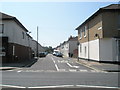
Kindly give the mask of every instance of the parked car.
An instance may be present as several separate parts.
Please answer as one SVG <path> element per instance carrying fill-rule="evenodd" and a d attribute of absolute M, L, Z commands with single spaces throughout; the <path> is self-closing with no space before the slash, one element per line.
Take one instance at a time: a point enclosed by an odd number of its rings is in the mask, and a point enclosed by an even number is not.
<path fill-rule="evenodd" d="M 40 52 L 39 55 L 39 57 L 46 57 L 47 53 L 45 52 Z"/>
<path fill-rule="evenodd" d="M 63 57 L 63 54 L 59 52 L 55 52 L 57 51 L 53 52 L 53 55 L 59 57 Z"/>
<path fill-rule="evenodd" d="M 55 54 L 57 55 L 55 56 L 59 57 L 63 57 L 63 54 L 59 52 Z"/>

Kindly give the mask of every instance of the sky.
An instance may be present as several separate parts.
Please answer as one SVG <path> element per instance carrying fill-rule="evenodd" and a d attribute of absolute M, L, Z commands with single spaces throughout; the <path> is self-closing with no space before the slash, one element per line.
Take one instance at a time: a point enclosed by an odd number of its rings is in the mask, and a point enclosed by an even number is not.
<path fill-rule="evenodd" d="M 71 35 L 73 36 L 77 36 L 77 31 L 74 29 L 76 28 L 81 24 L 88 18 L 93 14 L 100 8 L 104 7 L 108 5 L 118 3 L 116 2 L 1 2 L 0 5 L 0 11 L 7 14 L 15 17 L 31 32 L 30 34 L 33 38 L 33 39 L 37 40 L 37 25 L 39 28 L 39 43 L 43 46 L 50 46 L 55 47 L 59 45 L 61 43 L 67 40 Z"/>

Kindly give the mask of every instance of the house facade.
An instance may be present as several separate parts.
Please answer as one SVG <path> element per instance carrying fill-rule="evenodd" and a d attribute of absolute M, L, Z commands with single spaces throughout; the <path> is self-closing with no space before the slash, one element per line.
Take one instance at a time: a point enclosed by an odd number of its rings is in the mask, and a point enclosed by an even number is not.
<path fill-rule="evenodd" d="M 79 43 L 78 48 L 78 56 L 80 59 L 84 59 L 97 61 L 102 62 L 120 62 L 120 6 L 119 8 L 118 4 L 113 4 L 106 7 L 101 8 L 95 13 L 84 22 L 78 27 L 75 29 L 78 30 L 78 37 Z"/>
<path fill-rule="evenodd" d="M 1 58 L 0 60 L 3 60 L 0 62 L 4 62 L 2 63 L 7 62 L 5 63 L 10 62 L 12 62 L 23 61 L 32 59 L 34 50 L 34 48 L 32 48 L 37 46 L 35 45 L 36 46 L 32 46 L 34 45 L 33 39 L 29 34 L 28 30 L 20 23 L 18 19 L 12 16 L 2 13 L 0 13 L 0 42 L 3 42 L 0 45 L 0 58 Z M 40 48 L 41 46 L 38 45 Z"/>
<path fill-rule="evenodd" d="M 66 41 L 65 41 L 58 46 L 57 49 L 58 50 L 65 56 L 63 57 L 77 57 L 77 53 L 76 52 L 74 53 L 75 50 L 79 48 L 77 46 L 78 38 L 76 37 L 69 36 L 71 37 Z"/>
<path fill-rule="evenodd" d="M 45 50 L 36 40 L 32 40 L 31 45 L 32 51 L 32 55 L 35 57 L 37 57 L 37 43 L 38 45 L 38 54 L 40 52 L 44 52 Z"/>

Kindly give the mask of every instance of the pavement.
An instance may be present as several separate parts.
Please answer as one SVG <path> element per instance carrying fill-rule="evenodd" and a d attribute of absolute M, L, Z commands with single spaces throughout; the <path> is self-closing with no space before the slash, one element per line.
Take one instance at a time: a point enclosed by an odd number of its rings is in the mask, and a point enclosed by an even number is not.
<path fill-rule="evenodd" d="M 35 59 L 27 60 L 25 62 L 21 62 L 11 63 L 6 63 L 2 64 L 2 67 L 1 65 L 0 70 L 10 70 L 19 68 L 28 67 L 29 67 L 37 61 L 37 59 L 33 58 Z"/>
<path fill-rule="evenodd" d="M 79 59 L 79 61 L 76 59 L 77 62 L 85 66 L 93 69 L 96 70 L 110 72 L 120 72 L 120 65 L 116 64 L 108 63 L 103 63 L 92 61 L 85 60 Z"/>

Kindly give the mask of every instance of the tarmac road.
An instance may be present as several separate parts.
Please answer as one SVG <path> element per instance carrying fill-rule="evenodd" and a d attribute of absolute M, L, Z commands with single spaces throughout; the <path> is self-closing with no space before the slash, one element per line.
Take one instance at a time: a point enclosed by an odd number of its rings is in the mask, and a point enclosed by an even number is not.
<path fill-rule="evenodd" d="M 26 68 L 23 68 L 11 70 L 5 71 L 1 71 L 2 73 L 2 82 L 1 86 L 6 87 L 16 87 L 21 88 L 19 87 L 28 88 L 43 87 L 54 86 L 52 87 L 59 86 L 72 86 L 83 86 L 87 87 L 91 86 L 102 87 L 106 87 L 117 88 L 119 83 L 118 80 L 118 75 L 120 75 L 116 72 L 104 72 L 95 70 L 78 63 L 73 59 L 68 58 L 64 58 L 56 57 L 50 54 L 43 58 L 39 58 L 39 59 L 35 64 L 30 67 Z"/>

